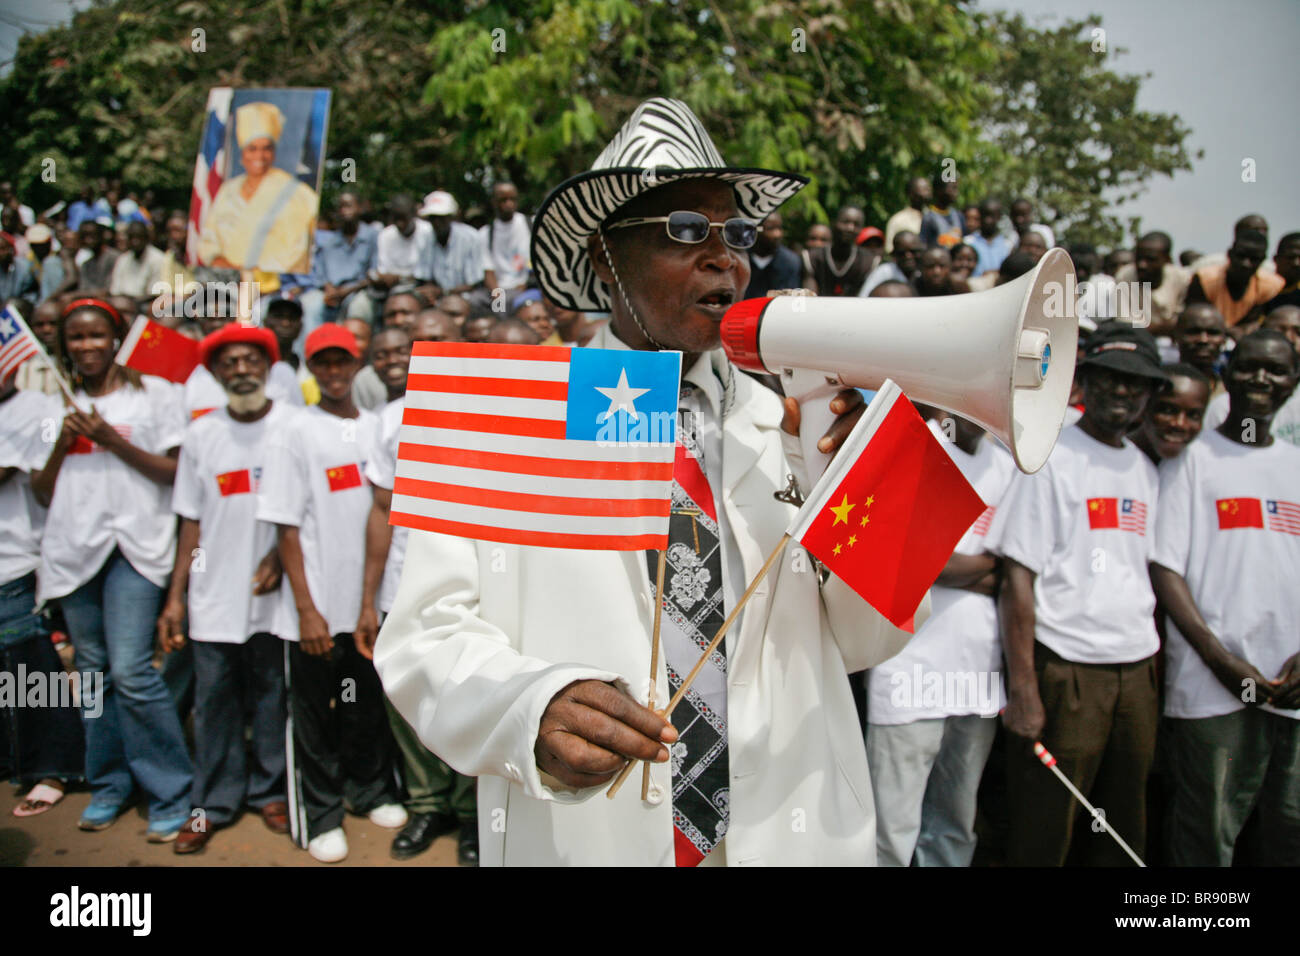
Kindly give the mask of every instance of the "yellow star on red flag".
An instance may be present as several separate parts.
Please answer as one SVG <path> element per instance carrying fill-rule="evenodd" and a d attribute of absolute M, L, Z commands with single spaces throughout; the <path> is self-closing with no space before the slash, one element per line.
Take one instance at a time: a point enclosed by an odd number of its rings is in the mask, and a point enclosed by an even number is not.
<path fill-rule="evenodd" d="M 832 525 L 833 526 L 839 523 L 848 523 L 848 516 L 851 510 L 856 505 L 848 503 L 847 494 L 845 494 L 841 503 L 837 506 L 830 506 L 828 510 L 834 513 L 836 517 Z"/>

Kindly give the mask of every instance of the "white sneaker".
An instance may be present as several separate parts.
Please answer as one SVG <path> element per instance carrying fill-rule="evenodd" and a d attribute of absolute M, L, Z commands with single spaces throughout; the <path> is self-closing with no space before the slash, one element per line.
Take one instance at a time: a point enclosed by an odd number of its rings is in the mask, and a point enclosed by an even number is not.
<path fill-rule="evenodd" d="M 345 834 L 342 828 L 336 828 L 319 835 L 310 840 L 307 848 L 310 855 L 319 862 L 328 863 L 335 863 L 344 860 L 348 854 L 348 846 Z"/>
<path fill-rule="evenodd" d="M 380 827 L 390 829 L 399 829 L 406 825 L 408 818 L 407 812 L 401 804 L 391 803 L 376 807 L 369 812 L 368 817 L 371 822 Z"/>

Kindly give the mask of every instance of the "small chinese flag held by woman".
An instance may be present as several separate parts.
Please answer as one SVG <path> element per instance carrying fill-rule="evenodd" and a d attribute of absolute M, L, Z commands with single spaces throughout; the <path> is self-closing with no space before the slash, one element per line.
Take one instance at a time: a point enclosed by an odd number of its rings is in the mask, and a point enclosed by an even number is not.
<path fill-rule="evenodd" d="M 908 629 L 914 613 L 963 534 L 985 509 L 985 505 L 894 381 L 887 380 L 793 521 L 788 533 L 897 627 Z"/>

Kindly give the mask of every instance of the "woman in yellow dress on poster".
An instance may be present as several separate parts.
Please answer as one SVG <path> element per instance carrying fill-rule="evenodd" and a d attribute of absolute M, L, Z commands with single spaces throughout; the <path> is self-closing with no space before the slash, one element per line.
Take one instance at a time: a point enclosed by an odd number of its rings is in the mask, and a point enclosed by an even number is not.
<path fill-rule="evenodd" d="M 284 115 L 274 104 L 256 101 L 235 110 L 235 131 L 245 172 L 222 184 L 203 222 L 199 238 L 198 257 L 202 264 L 220 268 L 257 269 L 275 273 L 307 273 L 318 208 L 317 192 L 274 164 L 276 145 L 284 125 Z"/>

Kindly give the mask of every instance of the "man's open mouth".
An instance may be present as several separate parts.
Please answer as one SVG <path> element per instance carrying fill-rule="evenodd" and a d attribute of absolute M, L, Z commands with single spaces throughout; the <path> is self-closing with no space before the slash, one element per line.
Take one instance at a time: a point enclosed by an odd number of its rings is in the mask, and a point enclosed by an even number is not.
<path fill-rule="evenodd" d="M 709 311 L 716 311 L 720 316 L 736 301 L 736 296 L 733 290 L 729 289 L 719 289 L 711 291 L 697 300 L 697 304 Z"/>

